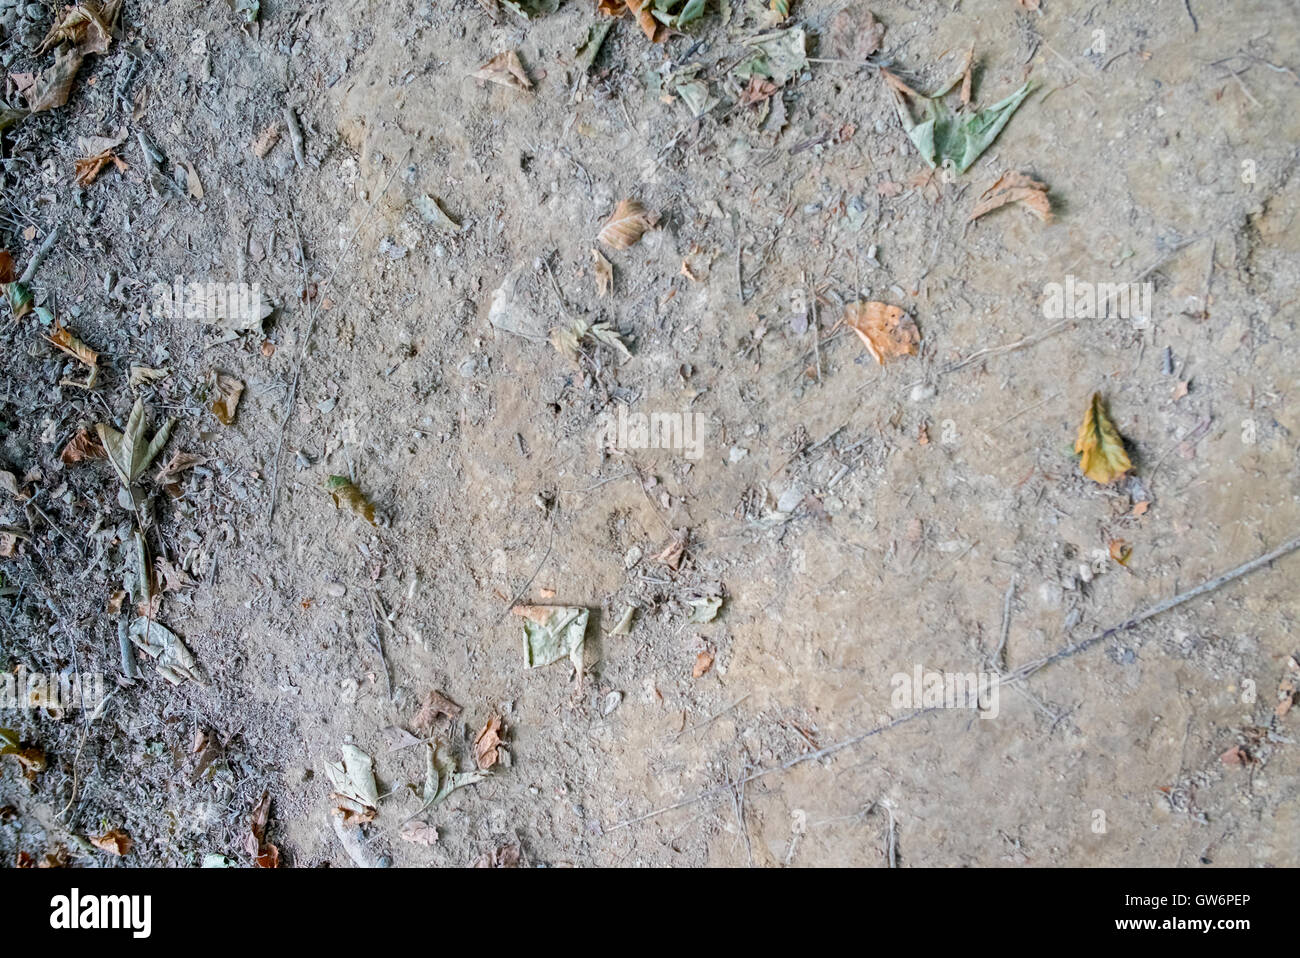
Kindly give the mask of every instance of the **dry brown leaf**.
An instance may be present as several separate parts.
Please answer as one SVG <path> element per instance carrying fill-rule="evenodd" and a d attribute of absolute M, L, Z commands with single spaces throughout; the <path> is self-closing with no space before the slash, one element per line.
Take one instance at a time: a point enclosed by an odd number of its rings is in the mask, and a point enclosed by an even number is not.
<path fill-rule="evenodd" d="M 65 446 L 60 453 L 60 460 L 66 465 L 72 465 L 83 461 L 103 459 L 107 457 L 106 451 L 97 436 L 82 427 Z"/>
<path fill-rule="evenodd" d="M 654 227 L 658 221 L 658 215 L 649 211 L 637 200 L 625 199 L 619 203 L 615 210 L 598 234 L 598 240 L 614 249 L 624 250 L 635 244 L 646 231 Z"/>
<path fill-rule="evenodd" d="M 1222 764 L 1231 767 L 1242 767 L 1253 763 L 1253 758 L 1247 750 L 1238 745 L 1234 745 L 1222 753 L 1219 758 Z"/>
<path fill-rule="evenodd" d="M 376 525 L 375 517 L 376 511 L 374 505 L 348 477 L 340 475 L 332 475 L 327 482 L 327 489 L 332 497 L 336 508 L 340 508 L 345 505 L 352 511 L 363 518 L 372 525 Z"/>
<path fill-rule="evenodd" d="M 89 347 L 56 319 L 52 332 L 46 339 L 59 350 L 79 361 L 90 370 L 86 383 L 63 381 L 65 383 L 87 389 L 93 388 L 98 378 L 98 353 Z"/>
<path fill-rule="evenodd" d="M 667 39 L 669 32 L 668 27 L 653 16 L 654 0 L 625 0 L 626 7 L 630 10 L 648 39 L 656 43 L 662 43 Z"/>
<path fill-rule="evenodd" d="M 271 124 L 264 129 L 253 142 L 250 147 L 253 153 L 259 158 L 265 158 L 278 142 L 281 135 L 279 124 Z"/>
<path fill-rule="evenodd" d="M 1131 512 L 1134 517 L 1139 517 L 1143 515 L 1149 510 L 1150 503 L 1147 499 L 1134 503 Z"/>
<path fill-rule="evenodd" d="M 167 464 L 162 467 L 156 475 L 154 481 L 156 485 L 163 486 L 170 485 L 178 480 L 182 473 L 206 461 L 203 457 L 178 451 L 170 459 Z"/>
<path fill-rule="evenodd" d="M 269 793 L 264 791 L 259 801 L 250 814 L 248 832 L 245 836 L 245 850 L 260 868 L 277 868 L 279 863 L 279 852 L 277 846 L 264 841 L 264 833 L 268 821 L 271 801 Z"/>
<path fill-rule="evenodd" d="M 234 377 L 215 371 L 210 376 L 209 385 L 212 390 L 210 409 L 222 425 L 229 426 L 234 423 L 240 398 L 244 389 L 244 384 Z"/>
<path fill-rule="evenodd" d="M 1102 484 L 1108 484 L 1132 469 L 1132 464 L 1124 446 L 1123 440 L 1107 413 L 1099 393 L 1094 393 L 1079 429 L 1074 452 L 1080 456 L 1080 467 L 1086 477 Z"/>
<path fill-rule="evenodd" d="M 1189 381 L 1179 381 L 1176 385 L 1172 395 L 1172 400 L 1175 402 L 1189 394 Z"/>
<path fill-rule="evenodd" d="M 6 284 L 14 281 L 16 277 L 16 273 L 12 256 L 7 250 L 0 250 L 0 284 Z"/>
<path fill-rule="evenodd" d="M 446 716 L 453 719 L 459 717 L 462 712 L 462 708 L 437 690 L 430 690 L 426 695 L 419 709 L 411 722 L 411 729 L 423 737 L 427 737 L 432 733 L 435 722 L 441 716 Z"/>
<path fill-rule="evenodd" d="M 120 829 L 115 829 L 98 836 L 86 836 L 91 844 L 103 851 L 115 856 L 121 857 L 128 853 L 133 845 L 129 836 Z"/>
<path fill-rule="evenodd" d="M 705 650 L 698 653 L 696 657 L 692 672 L 693 677 L 698 679 L 710 671 L 714 663 L 714 655 L 709 651 Z"/>
<path fill-rule="evenodd" d="M 0 558 L 12 558 L 17 556 L 19 536 L 15 531 L 7 529 L 0 529 Z"/>
<path fill-rule="evenodd" d="M 613 267 L 609 260 L 602 255 L 598 250 L 592 248 L 591 252 L 594 263 L 594 271 L 598 296 L 605 297 L 610 294 L 613 284 Z"/>
<path fill-rule="evenodd" d="M 777 92 L 778 88 L 775 83 L 756 74 L 750 76 L 748 85 L 739 98 L 739 104 L 749 106 L 758 104 L 770 98 Z"/>
<path fill-rule="evenodd" d="M 1035 180 L 1023 173 L 1008 171 L 983 192 L 968 219 L 971 222 L 1000 207 L 1014 203 L 1021 203 L 1044 222 L 1051 222 L 1052 214 L 1046 184 Z"/>
<path fill-rule="evenodd" d="M 514 868 L 519 867 L 521 859 L 521 846 L 517 844 L 504 845 L 482 855 L 473 862 L 471 868 Z"/>
<path fill-rule="evenodd" d="M 1110 556 L 1113 560 L 1126 567 L 1132 552 L 1132 548 L 1124 539 L 1114 539 L 1109 541 L 1108 547 Z"/>
<path fill-rule="evenodd" d="M 628 9 L 624 0 L 597 0 L 597 10 L 602 14 L 612 17 L 619 17 Z"/>
<path fill-rule="evenodd" d="M 845 306 L 844 320 L 857 334 L 876 361 L 883 365 L 888 359 L 917 354 L 920 338 L 919 331 L 915 323 L 901 308 L 877 301 L 862 301 Z"/>
<path fill-rule="evenodd" d="M 96 179 L 102 170 L 111 163 L 121 172 L 125 172 L 129 168 L 128 164 L 110 149 L 102 151 L 92 156 L 76 160 L 74 164 L 75 178 L 78 185 L 84 187 L 90 186 Z"/>
<path fill-rule="evenodd" d="M 436 827 L 426 822 L 420 821 L 409 821 L 403 824 L 399 832 L 400 837 L 404 840 L 418 845 L 431 846 L 437 843 L 439 835 Z"/>
<path fill-rule="evenodd" d="M 666 548 L 656 555 L 654 559 L 674 570 L 679 568 L 689 542 L 689 530 L 680 528 Z"/>
<path fill-rule="evenodd" d="M 498 54 L 471 75 L 475 79 L 496 83 L 524 91 L 531 91 L 532 85 L 516 52 L 506 51 Z"/>
<path fill-rule="evenodd" d="M 183 165 L 186 172 L 187 189 L 190 196 L 196 200 L 202 200 L 204 197 L 204 190 L 198 173 L 193 164 L 187 161 Z"/>
<path fill-rule="evenodd" d="M 863 0 L 858 0 L 839 12 L 831 21 L 825 37 L 830 58 L 864 61 L 879 49 L 885 32 L 885 26 L 875 19 Z"/>
<path fill-rule="evenodd" d="M 106 610 L 110 616 L 115 616 L 120 613 L 127 594 L 125 590 L 117 590 L 111 594 L 106 604 Z"/>
<path fill-rule="evenodd" d="M 122 0 L 108 0 L 102 3 L 89 0 L 65 8 L 62 16 L 57 20 L 36 50 L 38 55 L 60 43 L 73 44 L 82 55 L 108 52 L 112 39 L 112 28 L 122 5 Z"/>
<path fill-rule="evenodd" d="M 30 112 L 40 112 L 55 109 L 65 105 L 71 93 L 75 78 L 84 57 L 78 49 L 72 46 L 62 46 L 56 51 L 54 63 L 39 75 L 35 83 L 25 92 Z"/>
<path fill-rule="evenodd" d="M 477 765 L 480 770 L 488 770 L 498 763 L 500 756 L 500 748 L 502 741 L 500 733 L 503 729 L 502 717 L 493 714 L 474 740 L 474 747 Z"/>

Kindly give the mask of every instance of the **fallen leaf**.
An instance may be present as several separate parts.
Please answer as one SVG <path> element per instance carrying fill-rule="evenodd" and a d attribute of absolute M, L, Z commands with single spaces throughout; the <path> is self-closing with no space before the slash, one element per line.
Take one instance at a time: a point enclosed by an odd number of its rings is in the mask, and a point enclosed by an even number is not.
<path fill-rule="evenodd" d="M 112 43 L 112 28 L 122 5 L 122 0 L 106 0 L 102 3 L 91 0 L 83 0 L 75 5 L 65 7 L 62 15 L 54 24 L 35 52 L 39 55 L 45 52 L 56 44 L 65 43 L 75 46 L 82 55 L 106 53 Z"/>
<path fill-rule="evenodd" d="M 65 105 L 71 93 L 75 78 L 85 56 L 76 48 L 70 45 L 63 45 L 56 51 L 54 63 L 40 74 L 36 81 L 25 94 L 30 112 L 35 113 L 55 109 Z"/>
<path fill-rule="evenodd" d="M 688 599 L 687 604 L 692 610 L 688 620 L 693 623 L 704 624 L 713 621 L 717 616 L 723 603 L 722 597 L 715 595 L 705 595 Z"/>
<path fill-rule="evenodd" d="M 524 91 L 531 91 L 532 85 L 516 52 L 506 51 L 498 54 L 471 75 L 475 79 L 492 82 Z"/>
<path fill-rule="evenodd" d="M 211 399 L 210 408 L 220 423 L 228 427 L 234 423 L 240 398 L 244 389 L 244 383 L 232 376 L 214 370 L 209 377 L 209 386 Z"/>
<path fill-rule="evenodd" d="M 1125 449 L 1123 440 L 1107 413 L 1099 393 L 1094 393 L 1079 429 L 1074 452 L 1080 456 L 1080 468 L 1086 477 L 1102 484 L 1108 484 L 1132 469 L 1132 464 Z"/>
<path fill-rule="evenodd" d="M 680 528 L 675 534 L 673 539 L 661 552 L 654 556 L 655 560 L 674 570 L 679 568 L 689 542 L 689 530 Z"/>
<path fill-rule="evenodd" d="M 399 836 L 404 840 L 418 845 L 431 846 L 437 843 L 439 835 L 436 827 L 426 822 L 420 821 L 409 821 L 404 823 L 399 831 Z"/>
<path fill-rule="evenodd" d="M 1219 757 L 1222 764 L 1231 767 L 1240 767 L 1252 764 L 1254 760 L 1248 751 L 1239 745 L 1235 745 L 1222 753 Z"/>
<path fill-rule="evenodd" d="M 201 180 L 197 171 L 193 164 L 187 161 L 182 164 L 186 172 L 186 178 L 187 190 L 191 198 L 198 200 L 202 200 L 205 196 Z"/>
<path fill-rule="evenodd" d="M 170 419 L 157 432 L 152 439 L 146 442 L 144 434 L 146 428 L 144 403 L 137 399 L 129 416 L 125 432 L 119 432 L 107 424 L 101 423 L 96 425 L 96 429 L 107 455 L 121 482 L 128 487 L 137 480 L 165 445 L 176 419 Z"/>
<path fill-rule="evenodd" d="M 482 770 L 488 770 L 499 762 L 502 741 L 500 733 L 503 729 L 502 717 L 493 714 L 473 741 L 477 767 Z"/>
<path fill-rule="evenodd" d="M 155 476 L 154 483 L 160 486 L 166 486 L 175 483 L 180 477 L 182 473 L 206 461 L 203 457 L 179 451 L 177 451 Z"/>
<path fill-rule="evenodd" d="M 88 841 L 97 848 L 117 857 L 122 857 L 130 851 L 132 844 L 130 837 L 120 829 L 115 829 L 98 836 L 87 836 Z"/>
<path fill-rule="evenodd" d="M 258 158 L 265 158 L 278 142 L 281 135 L 279 124 L 273 123 L 262 130 L 262 131 L 249 147 Z"/>
<path fill-rule="evenodd" d="M 7 284 L 12 283 L 15 279 L 16 275 L 14 263 L 12 255 L 6 250 L 0 250 L 0 284 Z"/>
<path fill-rule="evenodd" d="M 84 187 L 90 186 L 97 178 L 102 170 L 110 164 L 114 165 L 119 172 L 126 172 L 129 168 L 128 164 L 111 150 L 104 150 L 94 155 L 75 160 L 74 165 L 75 178 L 78 185 Z"/>
<path fill-rule="evenodd" d="M 637 610 L 636 606 L 630 605 L 620 618 L 618 622 L 607 634 L 612 636 L 615 635 L 627 635 L 631 633 L 635 614 Z"/>
<path fill-rule="evenodd" d="M 933 168 L 950 165 L 959 173 L 965 172 L 992 143 L 1033 89 L 1032 81 L 1027 81 L 1015 92 L 988 108 L 968 117 L 954 115 L 943 100 L 943 91 L 935 97 L 929 97 L 917 92 L 888 70 L 882 68 L 879 73 L 894 92 L 896 111 L 905 132 L 926 163 Z M 909 99 L 919 101 L 924 107 L 924 119 L 918 121 L 912 115 Z"/>
<path fill-rule="evenodd" d="M 14 319 L 19 319 L 31 312 L 34 307 L 33 295 L 27 286 L 18 282 L 10 282 L 5 285 L 5 291 Z"/>
<path fill-rule="evenodd" d="M 1051 222 L 1052 215 L 1046 184 L 1035 180 L 1022 173 L 1008 171 L 1001 176 L 983 192 L 968 219 L 969 223 L 996 209 L 1012 203 L 1021 203 L 1044 222 Z"/>
<path fill-rule="evenodd" d="M 364 809 L 376 810 L 379 803 L 379 794 L 373 771 L 373 759 L 356 745 L 346 743 L 341 746 L 341 760 L 336 763 L 326 763 L 325 770 L 334 790 L 332 797 L 345 799 Z M 351 805 L 342 808 L 345 812 L 353 810 Z"/>
<path fill-rule="evenodd" d="M 117 590 L 110 595 L 106 605 L 106 610 L 110 616 L 115 616 L 120 614 L 125 599 L 127 594 L 125 590 Z"/>
<path fill-rule="evenodd" d="M 133 364 L 130 368 L 128 386 L 133 389 L 155 382 L 167 377 L 171 372 L 167 369 L 157 369 Z"/>
<path fill-rule="evenodd" d="M 101 442 L 85 428 L 81 428 L 60 452 L 60 460 L 66 465 L 72 465 L 87 460 L 94 460 L 106 458 L 107 454 Z"/>
<path fill-rule="evenodd" d="M 423 737 L 427 737 L 432 733 L 435 721 L 442 715 L 453 719 L 459 717 L 462 712 L 462 708 L 437 690 L 430 690 L 426 695 L 419 709 L 411 722 L 411 729 Z"/>
<path fill-rule="evenodd" d="M 22 745 L 18 735 L 15 731 L 5 728 L 0 728 L 0 756 L 11 755 L 20 763 L 24 777 L 29 781 L 34 780 L 36 775 L 44 771 L 46 767 L 46 759 L 43 751 L 35 747 Z"/>
<path fill-rule="evenodd" d="M 864 61 L 881 47 L 885 31 L 884 25 L 878 22 L 863 0 L 855 0 L 832 18 L 825 37 L 830 58 L 856 61 Z"/>
<path fill-rule="evenodd" d="M 327 489 L 333 498 L 336 509 L 345 505 L 356 514 L 375 526 L 375 508 L 373 504 L 348 477 L 339 475 L 331 475 L 327 483 Z"/>
<path fill-rule="evenodd" d="M 658 221 L 658 215 L 648 211 L 639 201 L 632 199 L 623 199 L 598 234 L 598 240 L 614 249 L 625 250 L 638 242 L 645 232 L 655 226 Z"/>
<path fill-rule="evenodd" d="M 456 789 L 480 782 L 488 777 L 488 773 L 483 771 L 458 772 L 454 760 L 441 755 L 436 744 L 430 743 L 428 747 L 427 756 L 426 776 L 422 796 L 426 807 L 439 804 Z"/>
<path fill-rule="evenodd" d="M 915 322 L 908 317 L 901 308 L 881 302 L 871 301 L 862 301 L 845 306 L 844 320 L 856 333 L 876 361 L 883 365 L 888 359 L 917 354 L 920 335 Z"/>
<path fill-rule="evenodd" d="M 82 363 L 90 370 L 85 383 L 65 381 L 85 389 L 92 389 L 98 378 L 98 353 L 89 347 L 56 319 L 51 334 L 44 338 L 61 351 Z"/>
<path fill-rule="evenodd" d="M 191 652 L 174 632 L 145 616 L 140 616 L 130 625 L 129 636 L 135 646 L 153 658 L 155 666 L 160 676 L 173 685 L 178 685 L 187 679 L 205 685 L 205 678 Z"/>
<path fill-rule="evenodd" d="M 625 0 L 625 7 L 631 11 L 646 37 L 654 43 L 661 43 L 666 40 L 669 32 L 667 27 L 654 16 L 655 0 Z"/>
<path fill-rule="evenodd" d="M 500 846 L 478 857 L 472 864 L 472 868 L 518 868 L 521 861 L 521 847 L 517 843 Z"/>
<path fill-rule="evenodd" d="M 251 812 L 249 820 L 249 831 L 245 837 L 245 850 L 260 868 L 277 868 L 279 863 L 279 850 L 274 844 L 265 842 L 264 835 L 269 816 L 271 800 L 269 792 L 264 791 L 257 804 Z"/>
<path fill-rule="evenodd" d="M 1143 500 L 1138 502 L 1134 503 L 1131 513 L 1134 517 L 1139 517 L 1143 515 L 1149 510 L 1150 502 L 1146 500 Z"/>
<path fill-rule="evenodd" d="M 1189 394 L 1189 381 L 1178 381 L 1172 395 L 1172 400 L 1176 402 Z"/>
<path fill-rule="evenodd" d="M 511 613 L 524 618 L 524 642 L 525 664 L 528 668 L 542 667 L 568 657 L 576 670 L 581 674 L 583 666 L 584 639 L 589 617 L 589 609 L 579 607 L 546 606 L 514 606 Z"/>
<path fill-rule="evenodd" d="M 610 294 L 613 284 L 613 266 L 597 249 L 591 249 L 593 259 L 597 293 L 599 297 L 605 297 Z"/>
<path fill-rule="evenodd" d="M 698 653 L 696 657 L 692 671 L 693 677 L 698 679 L 710 671 L 714 663 L 714 657 L 712 653 L 706 650 Z"/>
<path fill-rule="evenodd" d="M 1114 539 L 1109 542 L 1108 547 L 1110 556 L 1113 560 L 1122 565 L 1127 566 L 1130 557 L 1132 552 L 1132 548 L 1124 539 Z"/>

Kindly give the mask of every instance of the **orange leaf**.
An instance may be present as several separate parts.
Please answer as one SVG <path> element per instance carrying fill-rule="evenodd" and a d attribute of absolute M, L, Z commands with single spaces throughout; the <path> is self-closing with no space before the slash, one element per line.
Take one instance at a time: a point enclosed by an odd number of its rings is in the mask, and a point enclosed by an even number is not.
<path fill-rule="evenodd" d="M 916 323 L 908 317 L 901 308 L 881 302 L 866 301 L 849 304 L 845 309 L 844 320 L 857 334 L 873 357 L 882 365 L 890 358 L 917 354 L 920 336 Z"/>
<path fill-rule="evenodd" d="M 968 219 L 971 222 L 988 213 L 1003 206 L 1019 202 L 1045 222 L 1051 222 L 1052 214 L 1046 184 L 1035 180 L 1022 173 L 1009 171 L 1005 173 L 987 189 L 983 192 Z"/>

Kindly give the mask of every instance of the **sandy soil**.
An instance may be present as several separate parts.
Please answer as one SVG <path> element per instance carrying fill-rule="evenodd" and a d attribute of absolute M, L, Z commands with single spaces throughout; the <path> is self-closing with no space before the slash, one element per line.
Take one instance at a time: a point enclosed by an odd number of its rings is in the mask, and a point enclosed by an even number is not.
<path fill-rule="evenodd" d="M 893 698 L 896 673 L 1012 670 L 1089 637 L 1300 535 L 1296 319 L 1300 245 L 1300 24 L 1285 0 L 1242 3 L 888 2 L 866 4 L 887 30 L 873 66 L 844 61 L 830 34 L 842 0 L 794 0 L 812 62 L 777 91 L 785 118 L 737 103 L 731 70 L 767 23 L 761 6 L 710 0 L 703 20 L 660 45 L 620 17 L 586 73 L 575 51 L 600 15 L 578 0 L 528 21 L 467 2 L 265 4 L 252 28 L 208 2 L 128 3 L 113 47 L 86 63 L 67 107 L 29 117 L 6 134 L 3 239 L 21 269 L 51 228 L 63 228 L 31 287 L 102 359 L 94 391 L 58 385 L 77 365 L 48 346 L 35 315 L 0 322 L 0 468 L 26 478 L 30 504 L 0 492 L 0 522 L 28 535 L 1 565 L 3 648 L 10 668 L 103 670 L 116 692 L 99 715 L 5 712 L 2 723 L 45 752 L 49 767 L 28 781 L 16 761 L 0 761 L 0 854 L 8 862 L 65 848 L 73 865 L 196 865 L 212 854 L 251 866 L 248 819 L 264 793 L 281 865 L 465 865 L 517 844 L 524 865 L 1298 865 L 1299 712 L 1276 708 L 1296 672 L 1300 555 L 1292 555 L 1000 689 L 996 718 L 950 708 L 860 738 L 910 713 Z M 132 522 L 107 463 L 61 464 L 58 453 L 80 427 L 125 419 L 135 396 L 178 422 L 166 450 L 204 457 L 173 497 L 146 480 L 149 549 L 193 580 L 164 594 L 156 618 L 183 638 L 209 679 L 169 686 L 142 655 L 140 681 L 122 680 L 112 597 L 132 568 Z M 1038 87 L 967 173 L 931 172 L 905 136 L 880 64 L 932 90 L 975 44 L 974 108 L 992 105 L 1031 77 Z M 176 278 L 260 284 L 277 308 L 262 332 L 236 334 L 152 312 L 150 288 Z M 525 668 L 512 600 L 589 608 L 584 664 Z M 1044 316 L 1045 289 L 1070 277 L 1093 283 L 1152 282 L 1150 314 L 1057 321 Z M 1105 486 L 1082 477 L 1072 446 L 1089 397 L 1099 390 L 1128 445 L 1133 474 Z M 477 733 L 493 714 L 503 719 L 506 756 L 486 778 L 425 809 L 426 739 L 473 768 Z M 879 366 L 840 318 L 856 299 L 902 306 L 921 330 L 920 352 Z M 334 828 L 327 767 L 347 744 L 373 756 L 381 799 L 373 823 Z M 700 415 L 700 450 L 607 448 L 603 423 L 619 410 Z M 610 211 L 628 197 L 659 213 L 659 225 L 626 251 L 599 247 L 615 270 L 612 294 L 599 296 L 591 251 Z M 967 224 L 977 196 L 1007 169 L 1045 181 L 1057 216 L 1048 224 L 1012 207 Z M 123 128 L 128 169 L 74 185 L 77 139 Z M 631 352 L 589 343 L 576 363 L 546 342 L 549 331 L 576 318 L 617 329 Z M 719 103 L 696 119 L 662 78 L 694 62 Z M 470 79 L 492 56 L 518 50 L 531 91 Z M 234 425 L 222 426 L 208 408 L 213 370 L 245 383 Z M 345 474 L 378 506 L 378 526 L 334 505 L 325 484 Z M 464 709 L 405 736 L 430 689 Z M 155 144 L 184 190 L 151 181 L 139 131 Z M 115 828 L 134 843 L 120 859 L 84 843 Z M 10 33 L 13 73 L 45 66 Z M 690 622 L 693 598 L 723 598 L 714 621 Z M 432 846 L 401 838 L 410 819 L 438 829 Z M 158 383 L 128 386 L 134 364 L 170 370 Z M 682 534 L 689 542 L 676 569 L 655 558 Z M 630 635 L 608 634 L 630 604 L 639 607 Z M 285 123 L 286 108 L 302 123 L 301 164 Z M 251 148 L 269 126 L 281 133 L 265 156 Z M 429 196 L 461 229 L 429 222 Z M 1114 540 L 1132 547 L 1126 566 L 1108 558 Z"/>

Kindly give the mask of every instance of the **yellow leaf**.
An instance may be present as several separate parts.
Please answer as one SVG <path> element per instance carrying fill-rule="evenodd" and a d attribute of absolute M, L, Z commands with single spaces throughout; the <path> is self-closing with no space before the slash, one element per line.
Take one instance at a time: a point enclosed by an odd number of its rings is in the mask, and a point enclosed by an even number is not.
<path fill-rule="evenodd" d="M 335 475 L 329 478 L 327 488 L 334 500 L 336 508 L 346 505 L 349 509 L 375 526 L 375 508 L 372 502 L 362 493 L 358 487 L 345 476 Z"/>
<path fill-rule="evenodd" d="M 1100 393 L 1095 393 L 1079 429 L 1074 452 L 1080 455 L 1080 468 L 1085 476 L 1101 484 L 1108 484 L 1132 469 L 1132 464 L 1125 449 L 1123 439 L 1107 414 Z"/>

